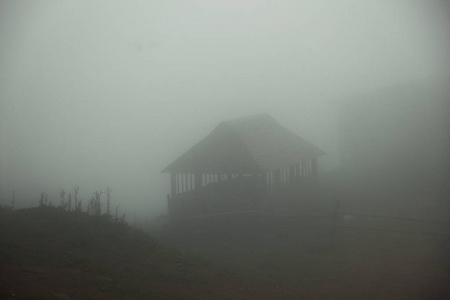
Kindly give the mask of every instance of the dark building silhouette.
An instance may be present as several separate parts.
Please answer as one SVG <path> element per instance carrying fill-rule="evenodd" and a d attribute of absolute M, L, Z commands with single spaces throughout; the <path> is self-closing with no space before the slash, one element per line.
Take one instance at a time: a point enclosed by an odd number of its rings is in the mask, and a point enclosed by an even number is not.
<path fill-rule="evenodd" d="M 282 126 L 267 114 L 263 114 L 222 122 L 206 137 L 163 170 L 164 173 L 170 173 L 171 189 L 169 200 L 169 213 L 172 217 L 252 210 L 257 209 L 260 201 L 272 197 L 289 197 L 297 192 L 293 191 L 309 180 L 312 181 L 317 177 L 318 159 L 324 152 Z"/>

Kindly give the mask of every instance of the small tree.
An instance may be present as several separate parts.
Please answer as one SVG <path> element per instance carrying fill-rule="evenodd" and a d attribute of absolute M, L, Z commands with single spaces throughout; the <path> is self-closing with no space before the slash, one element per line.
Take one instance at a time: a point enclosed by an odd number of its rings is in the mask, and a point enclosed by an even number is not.
<path fill-rule="evenodd" d="M 105 193 L 106 195 L 106 214 L 109 218 L 110 216 L 110 211 L 111 197 L 112 189 L 108 186 L 107 185 Z"/>
<path fill-rule="evenodd" d="M 65 199 L 66 191 L 63 189 L 61 189 L 61 191 L 59 193 L 61 201 L 61 207 L 64 209 L 66 209 L 66 203 Z"/>
<path fill-rule="evenodd" d="M 45 192 L 41 192 L 40 196 L 39 205 L 40 207 L 47 206 L 47 196 Z"/>
<path fill-rule="evenodd" d="M 74 202 L 74 210 L 77 212 L 81 212 L 81 200 L 78 200 L 78 196 L 79 186 L 76 186 L 74 189 L 73 195 L 75 196 L 73 196 Z"/>
<path fill-rule="evenodd" d="M 44 192 L 41 192 L 39 202 L 39 207 L 45 206 L 44 205 Z"/>
<path fill-rule="evenodd" d="M 95 191 L 93 194 L 93 195 L 89 201 L 88 210 L 88 214 L 99 216 L 101 215 L 101 198 L 102 192 L 101 190 L 99 191 Z"/>
<path fill-rule="evenodd" d="M 68 196 L 68 201 L 67 205 L 68 207 L 68 211 L 71 211 L 72 209 L 72 195 L 70 192 Z"/>

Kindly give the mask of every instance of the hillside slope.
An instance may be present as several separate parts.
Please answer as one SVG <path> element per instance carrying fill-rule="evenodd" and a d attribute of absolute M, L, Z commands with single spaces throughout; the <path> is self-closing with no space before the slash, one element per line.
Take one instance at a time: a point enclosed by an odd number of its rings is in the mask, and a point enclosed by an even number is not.
<path fill-rule="evenodd" d="M 232 299 L 265 298 L 266 293 L 261 288 L 256 291 L 231 275 L 214 271 L 203 261 L 190 257 L 185 257 L 175 250 L 163 246 L 144 233 L 131 228 L 127 224 L 85 214 L 68 213 L 53 207 L 40 207 L 13 211 L 6 208 L 0 208 L 0 299 Z"/>

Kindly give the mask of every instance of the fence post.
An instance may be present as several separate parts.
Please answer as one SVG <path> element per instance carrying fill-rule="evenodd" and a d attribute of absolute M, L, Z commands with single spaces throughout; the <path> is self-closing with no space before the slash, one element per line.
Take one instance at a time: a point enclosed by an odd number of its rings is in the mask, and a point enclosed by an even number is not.
<path fill-rule="evenodd" d="M 15 190 L 13 190 L 12 199 L 11 204 L 11 208 L 14 209 L 15 201 Z"/>
<path fill-rule="evenodd" d="M 340 202 L 340 198 L 335 198 L 333 210 L 331 211 L 330 218 L 330 237 L 329 246 L 334 249 L 336 245 L 337 235 L 337 229 L 339 221 Z"/>

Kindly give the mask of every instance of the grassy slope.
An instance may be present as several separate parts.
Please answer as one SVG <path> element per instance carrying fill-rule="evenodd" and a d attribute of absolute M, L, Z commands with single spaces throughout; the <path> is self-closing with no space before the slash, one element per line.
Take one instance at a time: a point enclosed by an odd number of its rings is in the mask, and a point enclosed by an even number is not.
<path fill-rule="evenodd" d="M 0 212 L 0 299 L 54 299 L 56 294 L 64 294 L 73 299 L 234 299 L 259 298 L 258 293 L 248 292 L 249 287 L 240 280 L 229 275 L 212 270 L 206 263 L 194 258 L 187 258 L 176 251 L 163 246 L 142 232 L 132 229 L 126 224 L 80 214 L 67 213 L 57 208 L 43 207 L 12 211 L 3 207 Z"/>

